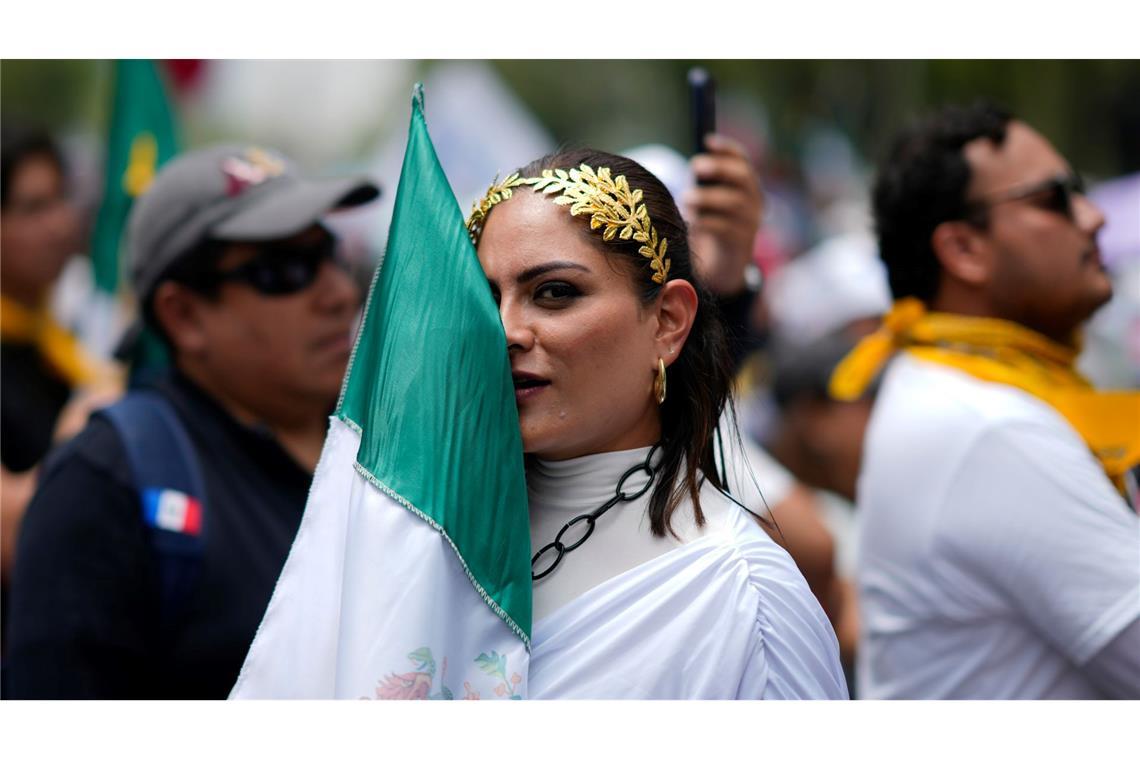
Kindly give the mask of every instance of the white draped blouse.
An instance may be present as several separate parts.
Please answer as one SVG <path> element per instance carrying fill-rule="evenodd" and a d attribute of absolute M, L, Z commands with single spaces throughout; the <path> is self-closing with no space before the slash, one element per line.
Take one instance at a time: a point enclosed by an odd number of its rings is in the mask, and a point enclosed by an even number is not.
<path fill-rule="evenodd" d="M 847 692 L 833 629 L 790 556 L 767 535 L 749 513 L 707 483 L 700 492 L 705 525 L 697 527 L 691 504 L 683 503 L 672 520 L 677 536 L 653 537 L 647 513 L 649 493 L 634 501 L 617 504 L 598 519 L 593 535 L 577 549 L 566 554 L 554 573 L 534 583 L 534 625 L 528 689 L 532 698 L 795 699 L 847 699 Z M 528 471 L 531 537 L 535 550 L 552 541 L 562 526 L 576 516 L 592 511 L 612 497 L 621 474 L 646 459 L 649 447 L 554 462 L 535 461 Z M 640 473 L 627 480 L 626 492 L 636 491 L 645 479 Z"/>

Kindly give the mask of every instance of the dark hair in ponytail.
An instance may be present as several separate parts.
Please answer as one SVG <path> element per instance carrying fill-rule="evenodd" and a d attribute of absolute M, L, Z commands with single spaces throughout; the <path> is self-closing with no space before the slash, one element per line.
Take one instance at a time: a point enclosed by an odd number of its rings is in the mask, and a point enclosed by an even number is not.
<path fill-rule="evenodd" d="M 698 309 L 690 332 L 679 356 L 668 369 L 667 398 L 660 408 L 663 456 L 648 508 L 652 533 L 661 536 L 672 531 L 671 520 L 675 510 L 687 495 L 691 499 L 698 526 L 705 523 L 698 492 L 705 478 L 721 491 L 728 491 L 714 460 L 714 443 L 720 416 L 730 399 L 731 365 L 725 333 L 713 299 L 693 272 L 686 225 L 669 191 L 657 177 L 631 159 L 593 149 L 577 149 L 554 153 L 537 160 L 518 170 L 521 177 L 539 176 L 544 169 L 573 169 L 584 163 L 595 169 L 608 166 L 613 176 L 624 175 L 632 189 L 640 189 L 651 221 L 659 236 L 668 240 L 667 257 L 671 261 L 668 280 L 687 280 L 698 293 Z M 654 302 L 663 286 L 653 282 L 650 260 L 638 252 L 641 244 L 635 241 L 604 241 L 600 233 L 589 231 L 589 218 L 580 216 L 581 228 L 592 244 L 621 263 L 631 275 L 644 305 Z"/>

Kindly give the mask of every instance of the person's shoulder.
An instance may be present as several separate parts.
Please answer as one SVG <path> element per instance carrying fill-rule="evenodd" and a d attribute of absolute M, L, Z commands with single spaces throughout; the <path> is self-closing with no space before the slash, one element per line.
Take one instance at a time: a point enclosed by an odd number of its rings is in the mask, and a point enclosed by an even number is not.
<path fill-rule="evenodd" d="M 882 399 L 886 408 L 894 407 L 923 425 L 932 420 L 978 427 L 998 426 L 1017 421 L 1040 421 L 1058 416 L 1045 402 L 1018 388 L 977 378 L 959 369 L 904 354 L 895 357 L 887 371 L 878 401 Z"/>
<path fill-rule="evenodd" d="M 699 540 L 724 568 L 730 568 L 740 578 L 741 588 L 748 586 L 757 594 L 759 616 L 765 608 L 798 609 L 800 617 L 809 617 L 827 625 L 826 617 L 797 565 L 786 549 L 774 540 L 761 525 L 758 519 L 734 498 L 719 491 L 706 482 L 701 491 L 701 505 L 706 523 L 694 534 L 681 533 L 685 543 Z"/>
<path fill-rule="evenodd" d="M 43 478 L 48 478 L 79 463 L 97 472 L 115 476 L 118 480 L 127 475 L 129 467 L 123 443 L 117 430 L 101 413 L 97 412 L 92 415 L 87 424 L 75 437 L 56 448 L 45 458 Z"/>
<path fill-rule="evenodd" d="M 101 541 L 125 531 L 135 532 L 139 512 L 133 474 L 119 435 L 108 420 L 96 413 L 81 432 L 47 456 L 36 491 L 24 517 L 21 533 L 21 555 L 67 547 L 71 550 L 91 543 L 97 534 Z"/>
<path fill-rule="evenodd" d="M 700 552 L 703 570 L 698 579 L 706 593 L 728 592 L 740 625 L 752 624 L 758 661 L 756 672 L 765 674 L 761 683 L 751 683 L 752 689 L 741 687 L 750 697 L 823 698 L 846 698 L 847 694 L 838 657 L 838 644 L 833 628 L 792 557 L 761 526 L 758 519 L 733 498 L 716 489 L 706 482 L 700 493 L 705 525 L 684 543 L 693 542 L 687 551 Z"/>
<path fill-rule="evenodd" d="M 1024 429 L 1043 431 L 1064 438 L 1072 438 L 1075 434 L 1061 415 L 1044 401 L 1018 388 L 977 378 L 959 369 L 901 354 L 893 359 L 885 374 L 868 426 L 866 445 L 869 457 L 874 458 L 877 452 L 886 452 L 892 461 L 913 456 L 925 456 L 929 444 L 942 445 L 943 460 L 954 450 L 966 450 L 975 441 L 996 430 L 1014 431 Z"/>
<path fill-rule="evenodd" d="M 763 693 L 766 698 L 846 699 L 848 695 L 839 659 L 838 639 L 822 607 L 790 554 L 763 529 L 752 515 L 739 508 L 727 521 L 733 540 L 733 554 L 746 572 L 746 584 L 754 591 L 755 607 L 753 611 L 756 634 L 763 643 L 763 657 L 768 675 L 768 683 Z"/>
<path fill-rule="evenodd" d="M 713 517 L 710 524 L 720 545 L 730 550 L 733 557 L 747 568 L 749 583 L 762 593 L 791 593 L 815 600 L 801 572 L 788 552 L 774 540 L 760 524 L 756 516 L 749 512 L 734 499 L 712 488 L 713 493 L 708 495 L 702 490 L 702 504 L 709 501 Z"/>
<path fill-rule="evenodd" d="M 118 423 L 112 421 L 111 409 L 125 404 L 142 396 L 162 398 L 177 413 L 176 395 L 167 381 L 131 390 L 110 406 L 95 410 L 82 430 L 71 439 L 54 449 L 44 460 L 42 481 L 54 480 L 81 471 L 87 476 L 110 483 L 119 488 L 136 488 L 135 479 L 127 444 L 119 427 L 137 418 L 137 414 L 120 417 Z M 141 440 L 148 441 L 150 437 L 144 436 Z M 162 451 L 155 455 L 165 455 Z"/>
<path fill-rule="evenodd" d="M 914 517 L 921 506 L 941 504 L 947 487 L 961 477 L 981 477 L 981 470 L 962 471 L 964 462 L 986 462 L 988 451 L 1013 444 L 1019 450 L 1031 450 L 1046 439 L 1076 458 L 1088 457 L 1086 447 L 1070 424 L 1051 406 L 1019 388 L 976 378 L 958 369 L 902 354 L 894 357 L 884 377 L 867 427 L 859 484 L 859 503 L 866 519 L 869 507 L 880 508 L 888 503 Z"/>
<path fill-rule="evenodd" d="M 772 540 L 760 525 L 756 517 L 735 496 L 724 493 L 706 480 L 700 489 L 700 505 L 703 518 L 702 524 L 697 524 L 690 504 L 686 501 L 684 507 L 676 511 L 672 523 L 672 528 L 678 535 L 682 544 L 701 542 L 709 548 L 725 552 L 725 556 L 748 561 L 769 561 L 779 564 L 787 553 Z"/>

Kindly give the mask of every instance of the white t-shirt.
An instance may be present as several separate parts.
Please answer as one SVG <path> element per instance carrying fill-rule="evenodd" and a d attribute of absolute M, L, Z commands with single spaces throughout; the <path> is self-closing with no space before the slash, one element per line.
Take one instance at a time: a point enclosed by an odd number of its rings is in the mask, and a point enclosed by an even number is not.
<path fill-rule="evenodd" d="M 1117 639 L 1114 693 L 1140 698 L 1140 649 L 1118 646 L 1140 631 L 1140 519 L 1123 500 L 1075 430 L 1050 406 L 1019 389 L 979 380 L 952 368 L 900 354 L 887 370 L 867 431 L 858 489 L 858 581 L 862 628 L 856 676 L 861 698 L 1102 698 L 1109 687 L 1093 662 Z"/>

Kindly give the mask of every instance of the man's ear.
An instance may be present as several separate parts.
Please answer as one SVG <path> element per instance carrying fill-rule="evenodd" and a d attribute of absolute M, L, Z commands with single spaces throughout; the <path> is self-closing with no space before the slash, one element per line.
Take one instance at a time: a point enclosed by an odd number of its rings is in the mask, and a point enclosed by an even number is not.
<path fill-rule="evenodd" d="M 971 286 L 982 286 L 989 280 L 992 270 L 992 247 L 976 227 L 964 221 L 947 221 L 938 225 L 932 233 L 931 242 L 934 253 L 940 264 L 944 275 Z"/>
<path fill-rule="evenodd" d="M 177 353 L 189 355 L 200 353 L 208 347 L 208 340 L 201 314 L 206 307 L 205 298 L 176 282 L 166 281 L 159 284 L 153 297 L 152 308 L 155 319 L 168 337 Z"/>
<path fill-rule="evenodd" d="M 655 337 L 660 357 L 668 367 L 678 358 L 696 317 L 698 305 L 698 296 L 692 284 L 685 280 L 674 280 L 667 283 L 662 287 L 657 307 L 658 328 Z"/>

